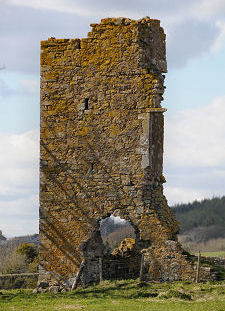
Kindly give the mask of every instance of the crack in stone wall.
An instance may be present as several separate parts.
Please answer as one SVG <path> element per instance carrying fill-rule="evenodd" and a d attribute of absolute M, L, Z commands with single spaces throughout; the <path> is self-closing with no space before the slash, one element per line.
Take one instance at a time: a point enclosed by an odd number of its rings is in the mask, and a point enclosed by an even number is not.
<path fill-rule="evenodd" d="M 193 278 L 193 268 L 188 262 L 176 237 L 179 227 L 174 215 L 163 194 L 163 184 L 166 180 L 162 174 L 163 160 L 163 143 L 164 121 L 163 114 L 166 110 L 160 105 L 164 89 L 164 74 L 166 70 L 165 35 L 159 21 L 148 17 L 137 21 L 125 18 L 105 18 L 98 24 L 91 24 L 92 30 L 85 39 L 58 39 L 52 38 L 41 42 L 41 120 L 40 161 L 40 281 L 48 275 L 53 280 L 57 279 L 68 280 L 74 277 L 84 257 L 88 258 L 83 278 L 84 283 L 99 281 L 99 271 L 95 261 L 103 256 L 102 240 L 99 234 L 99 222 L 104 218 L 113 214 L 130 221 L 139 232 L 139 254 L 144 253 L 144 279 L 168 280 L 187 279 Z"/>

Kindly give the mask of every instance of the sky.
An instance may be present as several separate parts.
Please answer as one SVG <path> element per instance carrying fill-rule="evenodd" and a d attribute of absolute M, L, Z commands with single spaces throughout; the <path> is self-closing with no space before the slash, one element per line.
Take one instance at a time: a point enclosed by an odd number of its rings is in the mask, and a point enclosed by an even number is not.
<path fill-rule="evenodd" d="M 40 41 L 50 37 L 63 38 L 85 38 L 90 30 L 89 23 L 100 22 L 101 18 L 122 16 L 137 19 L 147 16 L 160 19 L 167 36 L 167 53 L 168 71 L 165 82 L 166 89 L 162 106 L 168 109 L 165 116 L 164 159 L 164 174 L 167 180 L 164 191 L 170 205 L 225 195 L 225 66 L 225 0 L 93 0 L 0 0 L 0 68 L 6 66 L 0 73 L 0 228 L 7 237 L 34 233 L 38 232 L 38 213 L 39 117 L 39 69 Z"/>

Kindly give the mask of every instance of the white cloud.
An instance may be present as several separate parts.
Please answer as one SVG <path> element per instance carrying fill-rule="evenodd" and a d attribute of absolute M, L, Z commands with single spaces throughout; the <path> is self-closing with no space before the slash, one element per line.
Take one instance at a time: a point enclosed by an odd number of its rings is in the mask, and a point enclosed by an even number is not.
<path fill-rule="evenodd" d="M 31 95 L 38 94 L 39 94 L 39 77 L 37 77 L 33 75 L 31 77 L 28 75 L 21 75 L 10 74 L 6 75 L 3 75 L 1 79 L 0 80 L 0 98 L 2 97 L 3 98 L 17 95 L 18 96 L 26 95 L 31 94 Z"/>
<path fill-rule="evenodd" d="M 80 5 L 79 6 L 79 1 L 75 1 L 59 0 L 14 0 L 8 0 L 8 2 L 14 5 L 21 6 L 29 7 L 31 8 L 43 10 L 51 10 L 65 13 L 76 14 L 82 16 L 88 16 L 92 12 L 86 8 L 82 8 L 82 4 Z"/>
<path fill-rule="evenodd" d="M 6 97 L 14 94 L 15 93 L 13 89 L 7 84 L 5 80 L 1 79 L 0 80 L 0 97 Z"/>
<path fill-rule="evenodd" d="M 31 79 L 24 79 L 26 80 L 22 80 L 21 82 L 24 87 L 26 92 L 28 92 L 32 94 L 36 94 L 37 92 L 38 90 L 39 92 L 39 82 L 37 80 Z"/>
<path fill-rule="evenodd" d="M 198 58 L 207 53 L 209 53 L 211 47 L 217 38 L 219 32 L 218 27 L 216 27 L 214 23 L 208 23 L 199 21 L 194 19 L 189 18 L 188 20 L 184 19 L 181 23 L 169 25 L 168 32 L 166 31 L 168 35 L 167 46 L 167 55 L 168 67 L 182 67 L 186 65 L 189 60 L 194 58 Z"/>
<path fill-rule="evenodd" d="M 189 201 L 215 195 L 224 195 L 225 173 L 225 124 L 224 120 L 225 110 L 225 95 L 217 98 L 208 106 L 182 111 L 170 117 L 166 120 L 165 133 L 165 166 L 164 171 L 167 176 L 168 184 L 165 188 L 169 201 L 173 202 Z"/>
<path fill-rule="evenodd" d="M 192 202 L 195 200 L 199 201 L 203 199 L 205 194 L 200 191 L 197 191 L 193 189 L 189 189 L 178 187 L 165 187 L 164 193 L 168 201 L 169 201 L 171 205 L 175 205 L 175 204 Z"/>
<path fill-rule="evenodd" d="M 166 144 L 166 153 L 168 157 L 168 163 L 173 162 L 174 156 L 176 159 L 176 166 L 195 166 L 212 167 L 225 165 L 225 143 L 224 139 L 225 135 L 225 124 L 224 120 L 225 110 L 225 96 L 217 98 L 208 106 L 182 111 L 173 116 L 169 117 L 168 121 L 166 125 L 166 130 L 168 137 Z"/>
<path fill-rule="evenodd" d="M 5 164 L 7 161 L 11 163 L 11 167 L 15 166 L 21 168 L 25 164 L 29 163 L 29 165 L 33 164 L 33 161 L 37 158 L 38 154 L 38 146 L 36 143 L 38 140 L 39 134 L 37 130 L 33 130 L 22 134 L 14 134 L 0 133 L 0 138 L 1 150 L 4 150 L 4 152 L 0 154 L 0 162 L 1 170 L 4 169 Z"/>
<path fill-rule="evenodd" d="M 38 71 L 39 63 L 39 40 L 54 36 L 59 38 L 72 37 L 85 37 L 89 30 L 89 23 L 94 22 L 100 22 L 101 18 L 112 16 L 125 16 L 137 19 L 147 15 L 151 17 L 160 19 L 162 24 L 167 34 L 169 67 L 180 67 L 185 65 L 189 59 L 194 58 L 201 57 L 203 53 L 209 53 L 212 49 L 212 45 L 215 45 L 214 52 L 218 51 L 224 41 L 224 37 L 221 31 L 219 24 L 224 18 L 225 14 L 225 9 L 224 0 L 198 0 L 200 1 L 190 0 L 183 1 L 177 0 L 170 1 L 160 0 L 142 0 L 138 1 L 134 0 L 126 0 L 122 1 L 118 0 L 110 1 L 97 0 L 93 1 L 87 0 L 6 0 L 2 2 L 2 17 L 0 21 L 0 37 L 2 44 L 2 61 L 6 63 L 8 69 L 30 72 Z"/>
<path fill-rule="evenodd" d="M 220 20 L 216 22 L 216 25 L 219 29 L 219 34 L 215 40 L 212 46 L 211 47 L 211 51 L 214 53 L 216 53 L 220 51 L 223 46 L 223 45 L 225 41 L 225 22 L 221 20 Z"/>
<path fill-rule="evenodd" d="M 20 227 L 17 221 L 17 217 L 20 216 L 37 216 L 37 212 L 36 208 L 33 208 L 38 206 L 38 195 L 32 195 L 32 194 L 24 198 L 16 198 L 11 200 L 5 201 L 0 201 L 0 214 L 1 218 L 8 216 L 14 217 L 17 223 L 17 226 Z M 18 228 L 15 229 L 18 230 Z M 12 221 L 13 223 L 13 218 Z"/>
<path fill-rule="evenodd" d="M 193 3 L 190 9 L 190 14 L 191 12 L 192 16 L 198 19 L 202 19 L 206 20 L 211 19 L 214 17 L 223 15 L 225 12 L 225 1 L 223 0 L 202 0 L 198 1 L 193 1 Z"/>
<path fill-rule="evenodd" d="M 29 233 L 33 233 L 37 231 L 38 203 L 37 199 L 38 193 L 38 180 L 39 140 L 39 134 L 37 130 L 33 130 L 22 134 L 12 134 L 0 133 L 0 147 L 2 151 L 0 154 L 0 168 L 1 172 L 0 179 L 0 227 L 7 236 Z M 24 226 L 24 220 L 27 219 L 27 226 Z"/>

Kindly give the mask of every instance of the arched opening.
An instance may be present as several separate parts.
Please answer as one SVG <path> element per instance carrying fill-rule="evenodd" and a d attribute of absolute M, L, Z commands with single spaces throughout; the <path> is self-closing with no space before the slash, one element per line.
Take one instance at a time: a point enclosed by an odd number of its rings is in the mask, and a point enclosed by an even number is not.
<path fill-rule="evenodd" d="M 100 231 L 101 235 L 105 248 L 104 253 L 107 254 L 112 253 L 115 249 L 119 247 L 122 241 L 128 238 L 131 239 L 135 240 L 136 236 L 135 231 L 132 225 L 127 221 L 123 219 L 118 216 L 116 217 L 112 215 L 110 216 L 105 218 L 101 220 L 100 225 Z"/>
<path fill-rule="evenodd" d="M 138 228 L 130 221 L 109 215 L 98 220 L 95 227 L 88 240 L 81 245 L 80 250 L 82 251 L 85 262 L 81 277 L 81 282 L 85 284 L 96 282 L 103 280 L 128 279 L 134 279 L 139 277 L 140 273 L 142 253 L 141 254 L 142 249 L 149 246 L 150 241 L 142 241 L 140 238 L 140 233 Z"/>
<path fill-rule="evenodd" d="M 123 279 L 136 278 L 139 276 L 141 255 L 139 246 L 137 246 L 139 239 L 138 235 L 133 225 L 128 221 L 119 217 L 115 217 L 111 215 L 111 216 L 105 218 L 100 221 L 100 230 L 101 236 L 104 246 L 102 261 L 102 275 L 103 279 Z"/>

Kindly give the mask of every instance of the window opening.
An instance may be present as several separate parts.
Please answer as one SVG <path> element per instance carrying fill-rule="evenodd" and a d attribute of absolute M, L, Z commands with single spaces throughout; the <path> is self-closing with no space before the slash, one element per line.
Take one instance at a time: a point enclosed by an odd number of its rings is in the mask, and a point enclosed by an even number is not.
<path fill-rule="evenodd" d="M 89 109 L 89 98 L 85 98 L 84 105 L 85 106 L 84 109 L 87 110 Z"/>
<path fill-rule="evenodd" d="M 94 163 L 91 163 L 91 172 L 95 171 L 94 170 Z"/>

